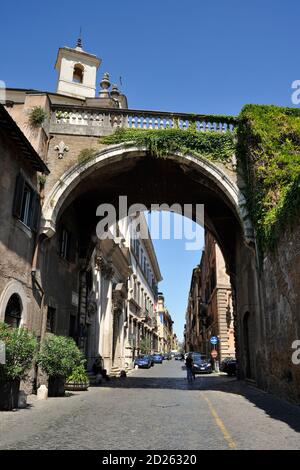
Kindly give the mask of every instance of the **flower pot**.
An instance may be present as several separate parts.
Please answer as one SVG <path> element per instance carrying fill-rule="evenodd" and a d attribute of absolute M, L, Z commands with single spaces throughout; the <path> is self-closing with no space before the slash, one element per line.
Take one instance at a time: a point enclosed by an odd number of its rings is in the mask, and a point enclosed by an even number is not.
<path fill-rule="evenodd" d="M 89 383 L 85 382 L 81 382 L 69 381 L 71 382 L 66 382 L 65 386 L 65 390 L 72 391 L 85 391 L 88 389 L 89 385 Z"/>
<path fill-rule="evenodd" d="M 0 385 L 0 410 L 10 411 L 11 410 L 18 407 L 18 400 L 20 384 L 20 380 L 16 380 L 9 382 L 1 384 Z"/>
<path fill-rule="evenodd" d="M 51 397 L 61 397 L 65 395 L 65 377 L 59 376 L 50 376 L 48 382 L 48 396 Z"/>

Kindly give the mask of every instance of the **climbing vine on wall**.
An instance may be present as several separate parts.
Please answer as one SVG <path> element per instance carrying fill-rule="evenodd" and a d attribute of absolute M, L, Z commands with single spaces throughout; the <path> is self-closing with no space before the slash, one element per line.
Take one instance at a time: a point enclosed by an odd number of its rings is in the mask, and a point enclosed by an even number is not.
<path fill-rule="evenodd" d="M 201 132 L 197 131 L 193 128 L 184 130 L 178 129 L 162 129 L 152 130 L 134 129 L 118 129 L 114 134 L 101 138 L 101 143 L 111 144 L 124 142 L 133 143 L 139 147 L 148 149 L 151 154 L 157 157 L 164 157 L 171 152 L 193 153 L 193 155 L 224 162 L 230 161 L 235 150 L 234 133 L 229 131 L 222 133 L 211 131 Z"/>
<path fill-rule="evenodd" d="M 291 226 L 299 213 L 300 201 L 300 113 L 299 109 L 257 105 L 246 105 L 240 114 L 237 129 L 238 144 L 237 149 L 237 158 L 241 167 L 246 184 L 245 192 L 249 213 L 256 230 L 257 238 L 261 253 L 274 248 L 280 235 L 287 226 Z"/>
<path fill-rule="evenodd" d="M 88 161 L 95 157 L 97 153 L 97 149 L 93 148 L 83 148 L 79 153 L 77 158 L 78 162 L 79 163 L 83 163 Z"/>

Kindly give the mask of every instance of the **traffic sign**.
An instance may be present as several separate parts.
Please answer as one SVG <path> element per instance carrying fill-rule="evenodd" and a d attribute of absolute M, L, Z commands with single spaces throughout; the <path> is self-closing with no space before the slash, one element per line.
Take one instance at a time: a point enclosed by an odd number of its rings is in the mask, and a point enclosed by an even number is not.
<path fill-rule="evenodd" d="M 210 343 L 214 345 L 216 345 L 218 342 L 218 338 L 216 336 L 212 336 L 210 339 Z"/>
<path fill-rule="evenodd" d="M 219 355 L 218 354 L 217 350 L 212 350 L 211 353 L 212 358 L 216 359 L 215 358 Z"/>

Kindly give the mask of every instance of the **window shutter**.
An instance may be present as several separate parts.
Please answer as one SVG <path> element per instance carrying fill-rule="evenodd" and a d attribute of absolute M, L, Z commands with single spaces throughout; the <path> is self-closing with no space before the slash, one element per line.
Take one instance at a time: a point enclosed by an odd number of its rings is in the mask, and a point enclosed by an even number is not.
<path fill-rule="evenodd" d="M 25 184 L 25 180 L 20 172 L 17 176 L 16 181 L 14 198 L 13 209 L 13 215 L 20 219 L 21 218 L 22 204 L 24 190 Z"/>
<path fill-rule="evenodd" d="M 74 236 L 69 233 L 68 246 L 67 258 L 69 262 L 75 263 L 76 261 L 76 250 L 77 246 L 76 239 Z"/>
<path fill-rule="evenodd" d="M 31 213 L 30 218 L 30 227 L 33 231 L 37 232 L 39 228 L 40 210 L 40 199 L 39 195 L 35 192 L 33 192 L 32 195 Z"/>

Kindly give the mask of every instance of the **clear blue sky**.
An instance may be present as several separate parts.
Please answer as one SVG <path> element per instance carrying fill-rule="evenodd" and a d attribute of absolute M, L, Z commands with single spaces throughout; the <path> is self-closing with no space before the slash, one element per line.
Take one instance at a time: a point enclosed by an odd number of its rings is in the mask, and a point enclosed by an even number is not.
<path fill-rule="evenodd" d="M 54 90 L 56 85 L 56 74 L 53 68 L 58 47 L 66 45 L 74 46 L 81 25 L 83 30 L 83 44 L 85 49 L 100 56 L 104 60 L 100 72 L 109 71 L 113 81 L 118 81 L 121 75 L 130 108 L 174 110 L 178 111 L 212 113 L 238 113 L 243 104 L 251 102 L 290 105 L 290 83 L 300 77 L 299 39 L 300 0 L 215 0 L 210 2 L 201 0 L 115 0 L 111 2 L 100 0 L 82 2 L 65 0 L 46 2 L 31 0 L 27 2 L 2 2 L 1 11 L 0 45 L 1 55 L 0 79 L 5 80 L 8 86 Z"/>
<path fill-rule="evenodd" d="M 237 114 L 245 103 L 269 103 L 291 106 L 291 83 L 300 77 L 299 32 L 300 0 L 215 0 L 211 2 L 199 0 L 115 0 L 111 2 L 101 0 L 84 2 L 56 0 L 49 2 L 31 0 L 27 2 L 2 2 L 1 11 L 0 45 L 1 55 L 0 80 L 4 80 L 9 87 L 31 88 L 56 91 L 56 73 L 53 69 L 58 48 L 65 45 L 74 46 L 81 25 L 84 49 L 101 57 L 103 61 L 99 74 L 98 83 L 104 71 L 110 72 L 112 82 L 118 82 L 121 75 L 123 84 L 122 91 L 128 95 L 129 107 L 140 109 L 155 109 L 201 113 Z M 181 336 L 189 282 L 192 267 L 199 262 L 200 253 L 186 252 L 179 241 L 169 242 L 164 241 L 155 243 L 165 281 L 162 285 L 170 311 L 175 315 L 176 330 Z"/>

